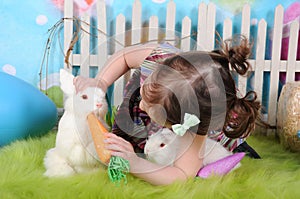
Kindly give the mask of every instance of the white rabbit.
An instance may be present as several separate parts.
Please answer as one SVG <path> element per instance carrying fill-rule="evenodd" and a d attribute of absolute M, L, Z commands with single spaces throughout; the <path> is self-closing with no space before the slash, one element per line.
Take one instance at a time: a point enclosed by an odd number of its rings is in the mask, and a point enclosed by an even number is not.
<path fill-rule="evenodd" d="M 107 103 L 105 99 L 105 94 L 100 88 L 90 87 L 76 94 L 73 82 L 74 76 L 66 70 L 62 69 L 60 71 L 60 78 L 61 88 L 66 97 L 64 105 L 65 112 L 59 122 L 57 135 L 56 138 L 56 144 L 54 148 L 48 150 L 44 159 L 44 164 L 46 168 L 44 175 L 49 177 L 60 176 L 66 176 L 78 173 L 95 170 L 99 165 L 99 160 L 94 145 L 87 123 L 87 115 L 93 111 L 99 118 L 103 120 L 106 112 L 107 112 Z"/>
<path fill-rule="evenodd" d="M 229 151 L 218 142 L 212 139 L 208 138 L 206 138 L 205 149 L 204 157 L 203 162 L 203 166 L 207 165 L 221 159 L 233 154 L 233 153 Z"/>
<path fill-rule="evenodd" d="M 180 152 L 179 153 L 180 148 L 185 147 L 182 145 L 183 137 L 177 135 L 167 128 L 163 128 L 163 129 L 152 135 L 147 140 L 145 145 L 144 152 L 148 160 L 155 163 L 162 165 L 172 165 L 176 159 Z M 218 160 L 226 157 L 233 154 L 226 149 L 219 143 L 207 137 L 205 145 L 205 152 L 203 158 L 203 166 L 214 162 Z"/>
<path fill-rule="evenodd" d="M 180 144 L 181 136 L 178 136 L 170 130 L 166 128 L 164 128 L 150 136 L 149 137 L 146 142 L 144 149 L 144 153 L 145 153 L 147 159 L 152 162 L 162 165 L 172 165 L 175 160 L 179 150 L 180 146 Z"/>

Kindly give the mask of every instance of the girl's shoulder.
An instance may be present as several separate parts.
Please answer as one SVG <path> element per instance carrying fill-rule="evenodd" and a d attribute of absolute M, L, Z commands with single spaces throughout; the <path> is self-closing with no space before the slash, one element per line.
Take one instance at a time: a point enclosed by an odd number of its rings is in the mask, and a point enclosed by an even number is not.
<path fill-rule="evenodd" d="M 157 45 L 150 54 L 144 61 L 140 66 L 141 70 L 141 84 L 143 83 L 143 79 L 144 80 L 154 71 L 157 66 L 157 64 L 161 64 L 166 59 L 173 56 L 178 53 L 182 51 L 169 43 L 165 42 L 163 43 L 157 44 Z"/>
<path fill-rule="evenodd" d="M 164 61 L 164 59 L 165 59 L 178 53 L 182 51 L 179 49 L 167 42 L 164 42 L 159 44 L 154 49 L 150 55 L 146 58 L 147 61 L 151 61 L 153 62 L 160 63 Z"/>

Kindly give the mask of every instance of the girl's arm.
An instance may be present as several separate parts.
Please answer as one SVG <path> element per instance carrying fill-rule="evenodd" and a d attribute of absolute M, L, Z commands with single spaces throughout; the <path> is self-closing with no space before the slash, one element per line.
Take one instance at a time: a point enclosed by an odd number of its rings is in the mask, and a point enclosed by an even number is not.
<path fill-rule="evenodd" d="M 81 91 L 88 87 L 99 87 L 106 92 L 107 88 L 115 81 L 121 76 L 126 73 L 129 69 L 134 68 L 138 68 L 142 64 L 145 59 L 153 50 L 153 49 L 157 47 L 157 44 L 145 44 L 143 45 L 127 47 L 115 53 L 109 58 L 105 64 L 105 66 L 98 74 L 95 78 L 87 78 L 80 76 L 76 77 L 73 82 L 77 92 Z"/>
<path fill-rule="evenodd" d="M 106 144 L 107 149 L 112 150 L 112 155 L 121 157 L 128 160 L 130 164 L 130 172 L 134 175 L 152 184 L 157 185 L 165 185 L 170 184 L 176 181 L 180 181 L 185 180 L 189 177 L 195 177 L 202 164 L 201 152 L 203 148 L 203 144 L 206 137 L 202 136 L 196 135 L 193 140 L 182 155 L 175 161 L 174 166 L 163 166 L 155 164 L 137 156 L 134 152 L 132 145 L 130 143 L 114 134 L 110 133 L 111 134 L 107 135 Z"/>

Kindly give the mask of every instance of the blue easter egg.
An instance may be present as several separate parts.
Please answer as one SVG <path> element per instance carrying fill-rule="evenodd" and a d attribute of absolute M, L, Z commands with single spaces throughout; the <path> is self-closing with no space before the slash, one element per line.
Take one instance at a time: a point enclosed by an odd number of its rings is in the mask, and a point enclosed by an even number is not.
<path fill-rule="evenodd" d="M 57 110 L 55 104 L 44 94 L 39 90 L 30 84 L 14 76 L 10 75 L 6 73 L 0 72 L 0 143 L 0 147 L 8 144 L 16 140 L 22 139 L 28 137 L 40 136 L 49 131 L 56 124 L 57 116 Z"/>

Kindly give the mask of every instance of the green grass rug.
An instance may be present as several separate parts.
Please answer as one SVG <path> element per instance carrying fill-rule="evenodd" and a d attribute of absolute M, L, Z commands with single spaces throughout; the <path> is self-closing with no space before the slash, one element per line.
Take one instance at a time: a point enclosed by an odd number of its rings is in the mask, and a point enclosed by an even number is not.
<path fill-rule="evenodd" d="M 176 183 L 166 186 L 154 186 L 140 180 L 131 175 L 128 175 L 128 183 L 117 186 L 109 181 L 105 167 L 99 169 L 97 172 L 77 175 L 65 178 L 54 178 L 50 179 L 43 176 L 44 171 L 43 160 L 46 151 L 55 145 L 55 132 L 51 132 L 40 138 L 30 139 L 22 141 L 18 141 L 6 147 L 0 148 L 0 199 L 28 198 L 33 199 L 70 199 L 81 198 L 85 199 L 102 198 L 166 198 L 170 199 L 175 198 L 202 198 L 206 199 L 225 198 L 231 199 L 236 198 L 242 199 L 247 198 L 261 198 L 265 199 L 274 198 L 278 198 L 291 199 L 300 197 L 300 154 L 292 153 L 285 151 L 277 141 L 268 137 L 253 136 L 248 139 L 248 143 L 261 155 L 263 159 L 251 159 L 247 157 L 242 160 L 242 167 L 223 177 L 213 177 L 209 179 L 192 179 L 183 183 Z"/>

